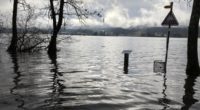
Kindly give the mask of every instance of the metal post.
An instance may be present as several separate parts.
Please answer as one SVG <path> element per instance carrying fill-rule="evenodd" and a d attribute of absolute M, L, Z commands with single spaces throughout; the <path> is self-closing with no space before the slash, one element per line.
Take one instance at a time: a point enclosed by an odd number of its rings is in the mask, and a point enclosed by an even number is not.
<path fill-rule="evenodd" d="M 170 2 L 171 9 L 169 10 L 172 11 L 173 9 L 173 2 Z"/>
<path fill-rule="evenodd" d="M 164 70 L 166 74 L 167 71 L 167 65 L 168 55 L 169 41 L 171 28 L 171 23 L 169 23 L 168 28 L 168 34 L 166 44 L 166 49 L 165 62 L 165 67 Z M 165 8 L 170 8 L 170 13 L 174 13 L 172 12 L 173 10 L 173 1 L 172 3 L 171 1 L 170 6 L 166 6 Z"/>
<path fill-rule="evenodd" d="M 168 34 L 166 44 L 166 49 L 165 62 L 165 74 L 167 71 L 166 72 L 167 69 L 167 63 L 168 55 L 169 41 L 171 28 L 171 25 L 169 25 L 168 30 Z"/>

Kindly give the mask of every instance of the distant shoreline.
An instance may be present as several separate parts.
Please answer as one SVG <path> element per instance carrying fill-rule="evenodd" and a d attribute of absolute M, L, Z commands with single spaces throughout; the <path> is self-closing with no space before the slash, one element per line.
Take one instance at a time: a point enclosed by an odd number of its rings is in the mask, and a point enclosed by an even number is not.
<path fill-rule="evenodd" d="M 70 29 L 66 29 L 62 28 L 60 31 L 60 35 L 79 35 L 96 36 L 120 36 L 137 37 L 166 37 L 167 35 L 168 28 L 166 27 L 146 27 L 140 28 L 137 27 L 133 28 L 126 28 L 128 29 L 120 28 L 82 28 Z M 188 28 L 186 27 L 174 27 L 171 29 L 171 33 L 170 37 L 175 38 L 187 38 L 188 32 Z M 48 29 L 30 28 L 29 31 L 30 32 L 37 30 L 41 33 L 46 34 L 50 34 L 52 30 L 50 29 Z M 0 32 L 1 33 L 11 33 L 12 31 L 12 29 L 10 28 L 2 28 Z M 22 33 L 22 29 L 18 29 L 19 34 L 21 31 Z M 199 32 L 199 36 L 200 38 L 200 34 Z"/>
<path fill-rule="evenodd" d="M 162 36 L 123 36 L 125 35 L 119 36 L 111 36 L 110 34 L 110 36 L 96 35 L 71 35 L 74 36 L 89 36 L 93 37 L 91 36 L 100 37 L 145 37 L 149 38 L 147 37 L 152 38 L 166 38 L 166 36 L 160 37 Z M 171 37 L 170 35 L 170 38 L 188 38 L 186 37 L 177 37 L 173 36 Z M 61 35 L 68 35 L 66 34 L 58 34 Z"/>
<path fill-rule="evenodd" d="M 116 35 L 118 36 L 112 35 L 88 35 L 74 34 L 75 35 L 64 34 L 60 33 L 62 34 L 57 34 L 60 35 L 73 36 L 89 36 L 94 37 L 92 36 L 99 37 L 144 37 L 149 38 L 147 37 L 152 38 L 166 38 L 166 36 L 136 36 L 122 35 Z M 170 38 L 188 38 L 186 37 L 182 37 L 170 36 Z M 6 34 L 4 35 L 9 34 L 10 34 L 9 37 L 10 35 L 11 37 L 11 33 L 0 33 L 0 35 L 2 34 Z M 50 36 L 50 33 L 43 33 L 45 34 L 49 34 Z M 199 38 L 200 38 L 200 37 L 199 36 Z"/>

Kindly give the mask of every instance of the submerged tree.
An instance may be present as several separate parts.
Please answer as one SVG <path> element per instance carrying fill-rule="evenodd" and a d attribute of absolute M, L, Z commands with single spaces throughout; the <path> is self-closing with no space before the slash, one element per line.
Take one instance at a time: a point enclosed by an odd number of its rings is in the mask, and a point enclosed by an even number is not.
<path fill-rule="evenodd" d="M 41 30 L 35 27 L 36 25 L 35 21 L 39 15 L 35 13 L 35 7 L 31 7 L 30 4 L 27 3 L 26 0 L 14 0 L 13 6 L 13 10 L 12 27 L 12 37 L 10 45 L 8 48 L 8 51 L 11 52 L 29 52 L 41 49 L 43 43 L 47 42 L 47 38 L 41 38 L 39 35 L 42 33 Z M 19 31 L 18 29 L 19 27 Z M 20 10 L 21 9 L 23 10 Z M 19 10 L 21 11 L 18 11 Z M 19 16 L 21 17 L 18 17 Z"/>
<path fill-rule="evenodd" d="M 50 0 L 50 16 L 53 22 L 53 31 L 51 37 L 51 39 L 49 43 L 48 50 L 48 54 L 50 55 L 54 55 L 56 53 L 57 49 L 57 37 L 60 30 L 62 26 L 64 19 L 65 14 L 67 16 L 76 16 L 81 20 L 88 17 L 90 15 L 98 15 L 96 16 L 101 17 L 100 13 L 96 11 L 92 12 L 88 11 L 88 9 L 84 9 L 84 7 L 82 7 L 82 1 L 78 0 Z"/>
<path fill-rule="evenodd" d="M 13 7 L 12 23 L 12 37 L 10 46 L 8 47 L 8 51 L 11 52 L 16 52 L 17 42 L 18 37 L 17 34 L 17 14 L 18 10 L 17 12 L 18 4 L 18 0 L 14 0 Z"/>
<path fill-rule="evenodd" d="M 50 5 L 51 17 L 53 21 L 53 31 L 49 45 L 48 50 L 48 54 L 53 55 L 55 53 L 56 53 L 57 50 L 56 45 L 57 43 L 56 42 L 58 33 L 61 28 L 63 21 L 63 12 L 64 4 L 64 0 L 60 0 L 60 4 L 58 12 L 56 12 L 54 1 L 55 0 L 50 0 Z M 58 18 L 58 20 L 56 19 Z M 58 14 L 58 17 L 57 16 Z"/>
<path fill-rule="evenodd" d="M 188 62 L 187 60 L 187 65 L 186 72 L 188 75 L 199 74 L 200 74 L 200 70 L 198 56 L 198 31 L 199 27 L 200 11 L 200 0 L 193 0 L 193 4 L 191 16 L 188 30 L 188 43 L 187 58 Z"/>

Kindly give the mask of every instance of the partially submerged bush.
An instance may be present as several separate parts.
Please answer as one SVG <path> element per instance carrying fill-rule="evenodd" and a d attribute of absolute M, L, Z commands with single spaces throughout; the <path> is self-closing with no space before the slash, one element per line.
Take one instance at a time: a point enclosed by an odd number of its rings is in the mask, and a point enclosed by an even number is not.
<path fill-rule="evenodd" d="M 35 24 L 36 20 L 40 14 L 35 12 L 34 8 L 27 5 L 26 8 L 27 6 L 26 10 L 20 12 L 19 15 L 21 14 L 20 18 L 18 18 L 18 23 L 17 21 L 18 27 L 18 32 L 17 47 L 17 51 L 22 52 L 30 52 L 37 51 L 43 49 L 47 47 L 45 44 L 49 42 L 48 36 L 43 33 L 41 29 L 35 28 L 37 24 L 36 23 Z"/>
<path fill-rule="evenodd" d="M 48 36 L 42 33 L 38 30 L 33 31 L 35 32 L 30 32 L 24 35 L 25 34 L 18 34 L 17 49 L 17 51 L 22 52 L 29 52 L 38 51 L 42 49 L 46 49 L 47 47 L 47 45 L 46 45 L 49 41 L 49 40 Z"/>

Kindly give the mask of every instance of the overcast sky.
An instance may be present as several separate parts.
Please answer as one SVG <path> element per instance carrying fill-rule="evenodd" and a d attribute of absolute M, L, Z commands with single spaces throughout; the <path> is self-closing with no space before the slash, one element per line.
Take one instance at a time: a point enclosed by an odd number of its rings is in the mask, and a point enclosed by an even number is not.
<path fill-rule="evenodd" d="M 172 1 L 174 2 L 174 11 L 175 15 L 181 26 L 187 26 L 190 18 L 192 2 L 189 6 L 185 0 L 82 0 L 85 2 L 85 7 L 92 9 L 103 10 L 102 13 L 103 17 L 101 18 L 97 18 L 89 17 L 89 18 L 85 20 L 85 24 L 79 23 L 79 19 L 72 17 L 74 18 L 69 19 L 68 22 L 70 27 L 76 26 L 89 27 L 120 27 L 125 28 L 141 26 L 160 26 L 161 23 L 169 11 L 169 10 L 163 8 L 164 5 L 167 5 Z M 9 0 L 0 0 L 0 7 L 1 13 L 5 12 L 7 13 L 11 13 L 12 11 L 12 2 Z M 48 0 L 28 0 L 28 2 L 32 2 L 32 5 L 42 7 L 45 5 L 48 5 Z M 52 21 L 45 19 L 44 17 L 39 19 L 39 22 L 43 24 L 48 24 Z"/>

